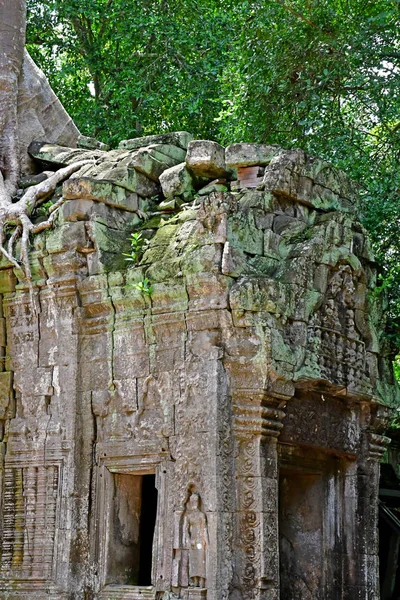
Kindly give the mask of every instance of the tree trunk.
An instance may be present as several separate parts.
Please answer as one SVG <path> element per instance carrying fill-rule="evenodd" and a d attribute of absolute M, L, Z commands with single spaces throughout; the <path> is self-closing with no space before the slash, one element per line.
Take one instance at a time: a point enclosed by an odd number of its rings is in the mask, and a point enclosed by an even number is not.
<path fill-rule="evenodd" d="M 72 147 L 76 147 L 80 132 L 53 91 L 47 79 L 43 73 L 37 66 L 27 52 L 25 52 L 19 84 L 18 103 L 18 129 L 19 151 L 19 166 L 22 174 L 29 174 L 35 172 L 35 166 L 27 151 L 29 144 L 34 140 Z"/>
<path fill-rule="evenodd" d="M 24 272 L 32 292 L 31 275 L 28 252 L 29 236 L 52 225 L 54 210 L 47 221 L 35 227 L 30 218 L 37 205 L 44 201 L 52 192 L 57 184 L 77 170 L 88 161 L 76 163 L 58 171 L 47 180 L 28 189 L 18 202 L 13 203 L 13 195 L 17 189 L 20 172 L 32 172 L 33 165 L 29 160 L 26 150 L 30 142 L 36 139 L 74 146 L 78 140 L 79 132 L 51 89 L 45 77 L 26 52 L 24 57 L 26 19 L 26 0 L 0 0 L 0 201 L 0 252 L 17 268 Z M 16 241 L 21 236 L 20 266 L 13 254 Z M 14 229 L 6 247 L 6 226 L 11 224 Z"/>
<path fill-rule="evenodd" d="M 11 195 L 16 190 L 19 171 L 17 144 L 17 133 L 18 129 L 17 114 L 18 85 L 24 53 L 26 18 L 26 7 L 25 0 L 0 0 L 0 13 L 1 17 L 0 26 L 0 174 L 0 205 L 11 202 Z"/>

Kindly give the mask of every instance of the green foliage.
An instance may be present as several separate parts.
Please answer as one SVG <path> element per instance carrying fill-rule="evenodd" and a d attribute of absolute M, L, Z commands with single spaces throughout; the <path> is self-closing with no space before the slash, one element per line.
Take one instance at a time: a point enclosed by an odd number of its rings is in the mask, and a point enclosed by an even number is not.
<path fill-rule="evenodd" d="M 122 139 L 167 130 L 187 129 L 199 136 L 217 136 L 219 126 L 214 122 L 215 110 L 214 105 L 220 102 L 219 78 L 226 63 L 224 59 L 229 43 L 227 15 L 219 3 L 200 0 L 115 0 L 28 0 L 28 47 L 34 58 L 43 69 L 61 100 L 72 114 L 83 134 L 92 135 L 112 144 Z"/>
<path fill-rule="evenodd" d="M 123 253 L 126 261 L 131 262 L 133 266 L 138 264 L 143 254 L 149 243 L 149 241 L 143 237 L 142 233 L 138 232 L 133 232 L 129 239 L 131 246 L 131 253 Z M 144 295 L 149 296 L 152 294 L 153 288 L 150 281 L 147 277 L 143 277 L 142 280 L 137 283 L 130 284 L 129 286 L 139 291 Z"/>
<path fill-rule="evenodd" d="M 48 212 L 51 207 L 51 206 L 55 203 L 51 200 L 48 201 L 43 203 L 38 207 L 35 210 L 35 215 L 38 216 L 48 216 Z"/>
<path fill-rule="evenodd" d="M 129 239 L 131 246 L 131 253 L 123 253 L 123 256 L 126 256 L 125 260 L 134 264 L 138 264 L 141 257 L 148 244 L 148 240 L 143 238 L 142 233 L 138 232 L 134 232 Z"/>
<path fill-rule="evenodd" d="M 396 380 L 400 382 L 400 355 L 397 355 L 394 361 L 393 362 L 394 372 Z"/>
<path fill-rule="evenodd" d="M 145 277 L 140 282 L 133 284 L 130 286 L 139 291 L 144 295 L 150 296 L 153 292 L 153 288 L 149 279 Z"/>
<path fill-rule="evenodd" d="M 363 222 L 372 235 L 373 247 L 383 280 L 387 282 L 390 323 L 395 335 L 400 318 L 400 240 L 398 235 L 400 218 L 400 2 L 383 0 L 348 1 L 344 0 L 321 0 L 317 2 L 306 0 L 270 0 L 257 5 L 250 2 L 239 3 L 243 24 L 235 42 L 237 60 L 226 73 L 224 84 L 226 103 L 220 117 L 222 140 L 226 143 L 235 140 L 282 144 L 286 147 L 300 147 L 332 162 L 360 183 Z"/>
<path fill-rule="evenodd" d="M 389 314 L 393 337 L 397 334 L 400 316 L 400 105 L 400 0 L 262 0 L 256 3 L 251 0 L 65 0 L 28 0 L 28 49 L 48 76 L 53 87 L 83 133 L 113 144 L 121 139 L 165 131 L 186 129 L 199 138 L 215 139 L 224 144 L 239 141 L 277 143 L 287 147 L 299 147 L 333 162 L 360 183 L 363 223 L 371 234 L 375 253 L 389 300 Z"/>

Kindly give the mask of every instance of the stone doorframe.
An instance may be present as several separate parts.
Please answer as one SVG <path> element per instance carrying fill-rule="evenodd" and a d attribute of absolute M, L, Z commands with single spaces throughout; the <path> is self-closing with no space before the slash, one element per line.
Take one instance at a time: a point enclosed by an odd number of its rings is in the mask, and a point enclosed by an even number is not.
<path fill-rule="evenodd" d="M 96 479 L 97 499 L 93 522 L 94 552 L 97 574 L 96 589 L 99 599 L 122 598 L 126 600 L 132 600 L 148 598 L 154 598 L 156 593 L 156 584 L 158 580 L 163 581 L 164 576 L 162 572 L 164 540 L 165 532 L 163 526 L 165 519 L 166 493 L 166 479 L 165 454 L 139 454 L 126 456 L 116 455 L 109 455 L 104 443 L 102 451 L 97 450 L 98 462 Z M 108 525 L 111 509 L 114 474 L 142 475 L 155 474 L 155 483 L 158 494 L 157 512 L 153 546 L 152 587 L 143 586 L 115 585 L 110 586 L 106 585 L 107 569 L 107 552 L 109 541 L 109 529 Z"/>

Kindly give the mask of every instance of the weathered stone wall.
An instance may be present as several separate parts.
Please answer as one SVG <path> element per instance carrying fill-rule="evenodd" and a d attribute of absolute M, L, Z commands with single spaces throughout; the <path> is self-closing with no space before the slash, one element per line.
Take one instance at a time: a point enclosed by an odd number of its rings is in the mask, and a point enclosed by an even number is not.
<path fill-rule="evenodd" d="M 378 599 L 376 522 L 379 461 L 387 440 L 384 435 L 388 410 L 399 402 L 385 348 L 381 304 L 373 292 L 376 278 L 368 237 L 357 220 L 357 193 L 350 181 L 331 165 L 298 152 L 272 146 L 234 145 L 225 149 L 212 142 L 191 141 L 188 133 L 123 142 L 119 151 L 71 149 L 35 144 L 30 153 L 43 168 L 56 168 L 83 156 L 96 160 L 63 184 L 64 199 L 54 230 L 35 236 L 31 253 L 34 294 L 5 261 L 0 266 L 3 370 L 0 374 L 2 439 L 2 541 L 0 571 L 0 597 L 10 599 L 93 599 L 182 598 L 189 599 Z M 142 477 L 154 473 L 158 493 L 151 586 L 140 585 L 124 568 L 124 546 L 137 553 Z M 140 230 L 147 241 L 135 266 L 125 260 L 131 232 Z"/>

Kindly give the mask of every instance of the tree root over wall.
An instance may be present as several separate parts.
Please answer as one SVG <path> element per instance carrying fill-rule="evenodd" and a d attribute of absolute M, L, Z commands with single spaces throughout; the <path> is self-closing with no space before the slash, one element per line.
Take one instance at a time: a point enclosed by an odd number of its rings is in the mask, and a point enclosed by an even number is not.
<path fill-rule="evenodd" d="M 17 269 L 22 270 L 31 290 L 32 286 L 31 281 L 31 271 L 29 261 L 29 240 L 30 234 L 36 234 L 52 226 L 57 210 L 66 201 L 62 198 L 50 208 L 47 220 L 37 224 L 33 224 L 31 218 L 33 211 L 45 201 L 54 191 L 57 185 L 84 166 L 93 162 L 88 160 L 82 160 L 67 166 L 57 171 L 46 180 L 28 189 L 19 201 L 12 203 L 11 196 L 8 192 L 0 172 L 0 251 Z M 21 238 L 21 244 L 20 261 L 15 256 L 15 244 Z M 12 230 L 6 248 L 6 231 Z"/>

